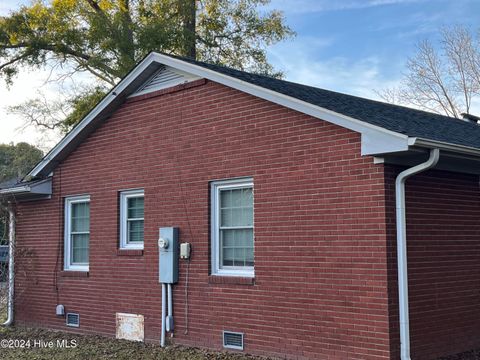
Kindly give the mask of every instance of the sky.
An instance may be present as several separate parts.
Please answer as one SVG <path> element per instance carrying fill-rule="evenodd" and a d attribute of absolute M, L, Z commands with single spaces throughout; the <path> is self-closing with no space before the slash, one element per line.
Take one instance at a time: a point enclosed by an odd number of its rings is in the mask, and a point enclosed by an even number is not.
<path fill-rule="evenodd" d="M 405 63 L 408 57 L 414 55 L 416 44 L 423 39 L 438 40 L 439 31 L 442 27 L 462 24 L 475 31 L 480 30 L 480 0 L 272 0 L 267 8 L 283 11 L 288 25 L 297 33 L 296 37 L 268 48 L 268 59 L 276 69 L 283 71 L 287 80 L 373 99 L 380 99 L 375 91 L 398 85 L 405 70 Z M 15 81 L 13 87 L 7 88 L 4 82 L 0 82 L 0 143 L 26 141 L 41 146 L 45 150 L 54 145 L 61 135 L 40 133 L 33 128 L 24 128 L 22 119 L 7 112 L 6 106 L 17 104 L 36 96 L 38 89 L 42 88 L 51 98 L 58 97 L 58 89 L 46 82 L 51 72 L 36 70 L 32 72 L 23 72 Z M 27 1 L 0 0 L 0 16 L 5 15 Z"/>

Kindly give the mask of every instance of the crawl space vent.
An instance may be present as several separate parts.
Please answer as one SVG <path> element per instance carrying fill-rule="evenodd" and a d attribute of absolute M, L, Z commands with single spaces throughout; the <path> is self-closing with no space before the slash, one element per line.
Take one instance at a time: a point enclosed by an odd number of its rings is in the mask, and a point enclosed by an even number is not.
<path fill-rule="evenodd" d="M 75 327 L 79 327 L 79 314 L 73 313 L 67 313 L 66 316 L 66 325 L 68 326 Z"/>
<path fill-rule="evenodd" d="M 223 334 L 223 347 L 226 348 L 239 350 L 243 350 L 244 348 L 244 337 L 243 333 L 224 331 Z"/>

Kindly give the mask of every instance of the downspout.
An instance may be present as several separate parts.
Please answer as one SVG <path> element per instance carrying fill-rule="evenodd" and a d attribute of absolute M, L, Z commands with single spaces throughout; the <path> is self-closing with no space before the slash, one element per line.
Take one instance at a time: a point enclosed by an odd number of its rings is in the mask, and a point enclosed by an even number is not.
<path fill-rule="evenodd" d="M 10 202 L 8 206 L 9 220 L 9 259 L 8 264 L 9 268 L 8 275 L 8 292 L 7 319 L 1 326 L 9 326 L 13 323 L 14 315 L 14 260 L 15 238 L 15 212 L 12 204 Z"/>
<path fill-rule="evenodd" d="M 397 176 L 395 184 L 396 186 L 396 218 L 397 240 L 397 255 L 398 277 L 399 305 L 400 329 L 401 355 L 401 360 L 410 360 L 410 345 L 409 322 L 408 285 L 407 257 L 406 228 L 405 193 L 405 182 L 409 177 L 427 170 L 434 167 L 438 162 L 440 154 L 440 149 L 431 149 L 429 159 L 425 162 L 403 171 Z"/>

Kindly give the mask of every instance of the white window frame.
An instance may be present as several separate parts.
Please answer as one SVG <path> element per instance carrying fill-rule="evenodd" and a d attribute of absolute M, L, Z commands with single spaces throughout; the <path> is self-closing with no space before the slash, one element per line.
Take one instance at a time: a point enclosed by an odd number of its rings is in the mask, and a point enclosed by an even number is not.
<path fill-rule="evenodd" d="M 254 186 L 252 178 L 243 178 L 241 179 L 236 179 L 216 181 L 211 183 L 211 254 L 211 271 L 212 275 L 225 276 L 254 277 L 254 267 L 235 267 L 221 268 L 220 263 L 220 206 L 220 190 L 231 189 L 251 188 L 254 193 Z M 253 223 L 254 253 L 255 251 L 255 237 L 254 220 Z"/>
<path fill-rule="evenodd" d="M 120 249 L 144 249 L 144 241 L 141 243 L 129 243 L 128 240 L 127 222 L 128 210 L 127 208 L 128 204 L 128 199 L 141 197 L 145 198 L 143 189 L 134 189 L 120 192 Z M 135 220 L 144 220 L 144 218 L 140 219 Z"/>
<path fill-rule="evenodd" d="M 69 271 L 89 271 L 89 262 L 85 264 L 72 264 L 71 259 L 71 212 L 72 204 L 88 202 L 90 204 L 90 195 L 83 195 L 81 196 L 73 196 L 65 198 L 65 202 L 64 239 L 64 270 Z M 90 248 L 90 229 L 89 227 L 89 250 Z M 89 253 L 90 256 L 90 250 Z"/>

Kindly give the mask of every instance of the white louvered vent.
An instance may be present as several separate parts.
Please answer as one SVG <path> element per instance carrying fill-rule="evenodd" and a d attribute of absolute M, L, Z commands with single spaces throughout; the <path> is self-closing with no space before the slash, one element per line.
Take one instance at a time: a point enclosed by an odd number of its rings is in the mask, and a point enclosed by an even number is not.
<path fill-rule="evenodd" d="M 223 334 L 223 347 L 226 348 L 234 349 L 239 350 L 243 350 L 244 348 L 244 337 L 243 333 L 232 332 L 228 331 L 224 331 Z"/>
<path fill-rule="evenodd" d="M 75 327 L 79 327 L 79 314 L 73 313 L 67 313 L 66 316 L 66 325 L 68 326 Z"/>
<path fill-rule="evenodd" d="M 181 72 L 167 66 L 163 66 L 153 75 L 134 93 L 130 96 L 136 96 L 170 87 L 191 81 L 198 79 L 198 77 Z"/>

